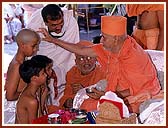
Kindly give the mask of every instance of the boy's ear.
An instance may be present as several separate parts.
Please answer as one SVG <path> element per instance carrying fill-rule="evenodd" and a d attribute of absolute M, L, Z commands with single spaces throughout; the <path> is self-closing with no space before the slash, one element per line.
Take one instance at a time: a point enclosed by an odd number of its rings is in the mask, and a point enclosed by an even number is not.
<path fill-rule="evenodd" d="M 31 79 L 31 81 L 36 81 L 37 80 L 37 76 L 33 76 Z"/>
<path fill-rule="evenodd" d="M 20 42 L 20 47 L 23 48 L 24 47 L 24 43 Z"/>

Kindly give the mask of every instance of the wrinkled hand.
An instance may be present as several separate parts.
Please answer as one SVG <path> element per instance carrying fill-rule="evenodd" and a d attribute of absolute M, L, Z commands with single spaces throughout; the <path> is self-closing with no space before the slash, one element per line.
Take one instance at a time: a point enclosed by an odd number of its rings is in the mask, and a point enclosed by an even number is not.
<path fill-rule="evenodd" d="M 125 99 L 123 98 L 130 96 L 130 90 L 128 89 L 124 89 L 126 90 L 118 91 L 115 92 L 117 96 L 121 98 L 121 99 Z"/>
<path fill-rule="evenodd" d="M 134 96 L 129 96 L 125 98 L 125 102 L 126 101 L 130 104 L 135 103 L 142 102 L 151 98 L 151 94 L 148 92 L 143 92 L 145 93 L 141 93 Z"/>
<path fill-rule="evenodd" d="M 73 94 L 76 94 L 79 90 L 83 88 L 84 87 L 80 84 L 73 84 L 71 85 L 72 87 Z"/>
<path fill-rule="evenodd" d="M 96 100 L 101 99 L 99 98 L 105 94 L 105 92 L 103 91 L 99 91 L 95 88 L 92 88 L 92 93 L 86 93 L 89 97 Z"/>
<path fill-rule="evenodd" d="M 48 31 L 44 28 L 38 28 L 40 29 L 36 32 L 44 34 L 43 35 L 43 36 L 42 40 L 53 43 L 54 39 L 55 41 L 56 39 L 49 35 Z"/>

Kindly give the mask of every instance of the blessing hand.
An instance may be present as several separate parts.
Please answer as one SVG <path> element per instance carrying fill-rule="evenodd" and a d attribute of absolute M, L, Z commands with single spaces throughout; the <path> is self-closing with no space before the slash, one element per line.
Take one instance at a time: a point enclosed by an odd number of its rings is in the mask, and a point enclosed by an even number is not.
<path fill-rule="evenodd" d="M 38 28 L 40 29 L 36 32 L 44 34 L 43 35 L 42 40 L 49 42 L 54 43 L 54 40 L 58 40 L 56 39 L 51 36 L 50 35 L 47 30 L 48 29 L 42 28 Z"/>

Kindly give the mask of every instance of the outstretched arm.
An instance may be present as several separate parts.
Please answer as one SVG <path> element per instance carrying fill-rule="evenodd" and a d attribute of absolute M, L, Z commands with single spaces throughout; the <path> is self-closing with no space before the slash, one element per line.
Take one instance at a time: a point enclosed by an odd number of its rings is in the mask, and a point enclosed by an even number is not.
<path fill-rule="evenodd" d="M 43 40 L 49 42 L 53 43 L 54 44 L 58 45 L 63 48 L 71 52 L 81 55 L 93 57 L 96 57 L 96 54 L 92 48 L 88 47 L 82 47 L 81 45 L 69 43 L 59 39 L 54 38 L 50 36 L 45 28 L 40 28 L 38 32 L 42 33 L 44 36 Z"/>

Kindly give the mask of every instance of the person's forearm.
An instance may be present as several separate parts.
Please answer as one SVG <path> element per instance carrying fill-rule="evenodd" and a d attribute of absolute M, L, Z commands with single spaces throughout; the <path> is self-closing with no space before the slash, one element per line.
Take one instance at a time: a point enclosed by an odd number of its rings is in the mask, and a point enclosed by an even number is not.
<path fill-rule="evenodd" d="M 116 93 L 120 98 L 124 98 L 130 96 L 130 91 L 131 90 L 127 89 L 122 91 L 117 91 Z"/>
<path fill-rule="evenodd" d="M 80 45 L 72 44 L 59 39 L 55 39 L 51 41 L 53 42 L 53 43 L 60 46 L 61 47 L 71 52 L 81 55 L 86 55 L 86 54 L 83 49 Z"/>
<path fill-rule="evenodd" d="M 73 53 L 75 53 L 79 55 L 82 55 L 86 56 L 95 57 L 97 56 L 93 49 L 92 48 L 86 47 L 76 44 L 74 44 L 67 42 L 64 41 L 56 38 L 51 37 L 48 32 L 45 28 L 38 28 L 40 29 L 36 32 L 39 32 L 43 34 L 44 36 L 42 39 L 42 40 L 52 43 L 56 45 L 58 45 L 63 48 Z"/>
<path fill-rule="evenodd" d="M 9 101 L 13 101 L 17 100 L 21 92 L 16 92 L 12 95 L 10 94 L 9 96 L 7 92 L 6 96 L 6 99 Z"/>

